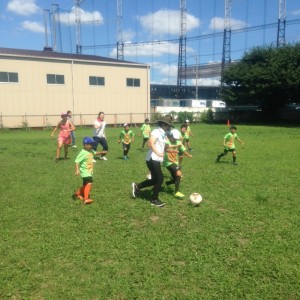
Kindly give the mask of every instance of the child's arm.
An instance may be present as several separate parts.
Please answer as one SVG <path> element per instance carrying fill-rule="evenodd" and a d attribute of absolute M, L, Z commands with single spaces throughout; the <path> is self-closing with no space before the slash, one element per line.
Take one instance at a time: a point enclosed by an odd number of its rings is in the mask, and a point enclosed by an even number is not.
<path fill-rule="evenodd" d="M 226 139 L 224 139 L 223 142 L 223 146 L 226 147 L 227 147 L 226 143 Z"/>
<path fill-rule="evenodd" d="M 186 156 L 190 158 L 192 158 L 192 155 L 186 151 L 183 152 L 184 156 Z"/>
<path fill-rule="evenodd" d="M 107 154 L 107 151 L 98 151 L 100 152 L 96 152 L 95 155 L 95 156 L 104 155 L 102 154 Z"/>
<path fill-rule="evenodd" d="M 75 166 L 75 175 L 79 175 L 80 174 L 79 167 L 79 163 L 76 163 Z"/>
<path fill-rule="evenodd" d="M 237 138 L 238 143 L 239 141 L 243 146 L 244 144 L 244 143 L 241 139 Z"/>

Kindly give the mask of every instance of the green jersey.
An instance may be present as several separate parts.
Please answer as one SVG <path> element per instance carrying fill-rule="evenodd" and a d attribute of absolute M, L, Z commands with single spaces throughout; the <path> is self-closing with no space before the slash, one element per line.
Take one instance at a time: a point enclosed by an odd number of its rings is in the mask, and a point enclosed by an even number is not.
<path fill-rule="evenodd" d="M 150 136 L 151 129 L 150 125 L 145 123 L 145 124 L 142 125 L 141 130 L 142 133 L 144 138 L 149 138 Z"/>
<path fill-rule="evenodd" d="M 80 174 L 82 178 L 87 177 L 89 177 L 93 175 L 93 159 L 96 152 L 93 150 L 88 151 L 84 149 L 82 149 L 80 153 L 77 156 L 74 162 L 79 164 L 79 168 Z"/>
<path fill-rule="evenodd" d="M 130 144 L 132 140 L 132 139 L 134 136 L 134 132 L 132 130 L 128 130 L 128 131 L 123 130 L 120 134 L 119 138 L 122 142 L 122 143 L 126 144 Z"/>
<path fill-rule="evenodd" d="M 177 148 L 173 148 L 174 150 L 178 150 L 180 152 L 178 153 L 172 152 L 168 152 L 166 151 L 164 155 L 163 165 L 166 167 L 170 166 L 170 165 L 174 164 L 178 165 L 179 163 L 179 153 L 182 153 L 186 151 L 186 149 L 179 140 L 174 143 L 172 143 L 168 140 L 166 143 L 166 145 L 181 145 Z"/>
<path fill-rule="evenodd" d="M 238 137 L 236 133 L 232 134 L 230 131 L 229 133 L 227 133 L 224 137 L 226 145 L 225 149 L 235 149 L 235 145 L 234 143 L 237 138 L 238 140 Z"/>

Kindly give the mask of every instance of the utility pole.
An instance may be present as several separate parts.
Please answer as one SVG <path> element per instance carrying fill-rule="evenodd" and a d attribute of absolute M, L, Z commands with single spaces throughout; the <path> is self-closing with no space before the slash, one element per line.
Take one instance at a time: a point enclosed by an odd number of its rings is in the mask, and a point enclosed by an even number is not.
<path fill-rule="evenodd" d="M 122 0 L 117 0 L 117 59 L 120 60 L 124 60 L 124 47 L 122 31 L 122 9 Z"/>
<path fill-rule="evenodd" d="M 285 45 L 285 37 L 286 19 L 286 0 L 279 0 L 279 14 L 278 21 L 277 40 L 277 47 L 280 47 Z"/>

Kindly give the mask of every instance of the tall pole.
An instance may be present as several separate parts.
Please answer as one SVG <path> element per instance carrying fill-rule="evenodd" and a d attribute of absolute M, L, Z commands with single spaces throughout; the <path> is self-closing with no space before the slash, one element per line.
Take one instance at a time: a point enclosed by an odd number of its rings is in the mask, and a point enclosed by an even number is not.
<path fill-rule="evenodd" d="M 76 32 L 76 52 L 77 54 L 81 54 L 82 52 L 81 35 L 81 13 L 80 2 L 81 4 L 82 0 L 75 0 L 75 14 Z"/>
<path fill-rule="evenodd" d="M 279 12 L 278 21 L 277 40 L 277 47 L 280 47 L 285 45 L 285 37 L 286 19 L 286 0 L 279 0 Z"/>
<path fill-rule="evenodd" d="M 122 0 L 117 0 L 117 59 L 120 60 L 124 60 L 124 46 L 122 32 Z"/>
<path fill-rule="evenodd" d="M 179 47 L 178 64 L 177 83 L 177 87 L 178 91 L 177 98 L 180 99 L 184 97 L 185 97 L 185 90 L 183 90 L 183 86 L 186 86 L 186 0 L 180 0 L 180 23 L 181 27 L 180 28 Z M 180 105 L 183 106 L 185 105 Z"/>

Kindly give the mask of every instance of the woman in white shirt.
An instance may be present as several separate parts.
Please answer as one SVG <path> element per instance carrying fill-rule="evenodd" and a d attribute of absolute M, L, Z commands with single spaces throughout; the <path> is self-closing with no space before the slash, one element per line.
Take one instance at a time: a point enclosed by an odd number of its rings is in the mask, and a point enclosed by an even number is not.
<path fill-rule="evenodd" d="M 99 112 L 98 116 L 93 125 L 94 127 L 93 138 L 95 142 L 93 146 L 93 150 L 96 151 L 97 151 L 97 147 L 100 143 L 103 149 L 104 153 L 107 153 L 108 149 L 108 146 L 105 134 L 105 131 L 106 123 L 104 119 L 104 112 Z M 108 159 L 104 156 L 107 154 L 103 154 L 99 157 L 99 158 L 103 160 L 107 160 Z"/>
<path fill-rule="evenodd" d="M 148 144 L 149 149 L 146 158 L 146 163 L 148 168 L 151 173 L 151 179 L 148 179 L 140 183 L 132 183 L 132 194 L 135 199 L 137 197 L 141 189 L 148 187 L 153 186 L 152 193 L 151 201 L 151 205 L 154 205 L 160 207 L 164 206 L 164 203 L 159 200 L 159 194 L 164 179 L 161 167 L 161 163 L 163 160 L 165 150 L 165 146 L 167 139 L 167 132 L 174 126 L 170 123 L 168 118 L 164 118 L 164 119 L 157 122 L 158 127 L 152 131 L 149 139 Z"/>

